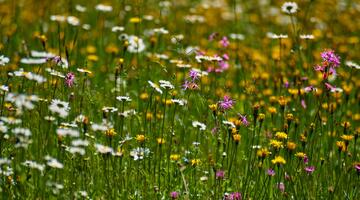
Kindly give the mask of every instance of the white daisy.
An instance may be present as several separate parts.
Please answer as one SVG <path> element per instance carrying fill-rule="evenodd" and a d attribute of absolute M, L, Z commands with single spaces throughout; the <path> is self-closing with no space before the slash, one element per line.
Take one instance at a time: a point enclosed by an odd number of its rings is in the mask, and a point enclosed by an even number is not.
<path fill-rule="evenodd" d="M 275 39 L 284 39 L 288 38 L 288 35 L 284 34 L 275 34 L 271 32 L 268 32 L 267 35 L 268 38 Z"/>
<path fill-rule="evenodd" d="M 183 106 L 188 103 L 187 102 L 185 99 L 171 99 L 172 102 L 181 106 Z"/>
<path fill-rule="evenodd" d="M 5 85 L 1 85 L 0 87 L 0 91 L 1 90 L 5 92 L 8 92 L 9 91 L 9 87 Z"/>
<path fill-rule="evenodd" d="M 145 45 L 143 41 L 144 40 L 136 36 L 132 35 L 128 37 L 129 47 L 128 45 L 127 50 L 131 53 L 139 53 L 145 50 Z"/>
<path fill-rule="evenodd" d="M 9 63 L 10 59 L 9 58 L 4 56 L 5 55 L 0 55 L 0 65 L 4 66 L 5 64 Z"/>
<path fill-rule="evenodd" d="M 45 160 L 47 160 L 47 165 L 53 168 L 61 169 L 65 166 L 57 160 L 57 159 L 47 155 L 46 157 L 45 155 Z"/>
<path fill-rule="evenodd" d="M 351 68 L 360 69 L 360 65 L 352 61 L 347 61 L 346 60 L 345 65 Z"/>
<path fill-rule="evenodd" d="M 99 5 L 96 5 L 95 9 L 102 12 L 111 12 L 113 10 L 112 6 L 101 4 L 97 4 Z"/>
<path fill-rule="evenodd" d="M 281 8 L 283 12 L 289 14 L 293 14 L 297 12 L 298 8 L 298 7 L 297 3 L 293 2 L 285 2 L 282 6 Z"/>
<path fill-rule="evenodd" d="M 122 26 L 116 26 L 112 27 L 111 31 L 112 29 L 112 32 L 121 32 L 125 30 L 126 29 Z"/>
<path fill-rule="evenodd" d="M 62 118 L 64 118 L 68 116 L 70 108 L 68 102 L 65 102 L 57 99 L 53 99 L 51 102 L 51 106 L 50 104 L 49 109 L 52 113 L 56 113 Z"/>
<path fill-rule="evenodd" d="M 86 7 L 85 7 L 81 5 L 77 4 L 75 7 L 76 10 L 80 12 L 85 12 L 86 11 Z"/>
<path fill-rule="evenodd" d="M 79 137 L 79 132 L 77 130 L 66 128 L 58 128 L 57 131 L 57 135 L 60 136 L 64 137 L 68 136 L 73 137 Z"/>
<path fill-rule="evenodd" d="M 143 148 L 139 147 L 137 148 L 136 148 L 132 150 L 131 149 L 130 155 L 135 161 L 137 160 L 141 160 L 145 158 L 143 157 L 146 157 L 150 152 L 151 151 L 147 148 Z"/>
<path fill-rule="evenodd" d="M 153 89 L 154 89 L 161 94 L 163 93 L 161 89 L 160 89 L 158 85 L 149 80 L 148 82 Z"/>
<path fill-rule="evenodd" d="M 112 148 L 110 147 L 99 144 L 95 144 L 96 149 L 98 153 L 103 154 L 112 154 L 114 152 Z"/>
<path fill-rule="evenodd" d="M 310 34 L 308 35 L 300 35 L 300 39 L 310 40 L 315 38 L 314 35 Z"/>
<path fill-rule="evenodd" d="M 51 15 L 50 18 L 51 21 L 62 22 L 64 22 L 66 19 L 66 17 L 61 15 Z"/>
<path fill-rule="evenodd" d="M 67 146 L 66 151 L 71 152 L 69 153 L 76 155 L 74 154 L 78 154 L 82 156 L 86 154 L 84 153 L 86 153 L 84 148 L 78 147 L 68 147 Z"/>
<path fill-rule="evenodd" d="M 229 121 L 224 121 L 226 120 L 222 121 L 223 124 L 231 127 L 232 128 L 236 128 L 235 124 Z"/>
<path fill-rule="evenodd" d="M 42 51 L 31 50 L 31 55 L 32 57 L 43 58 L 51 58 L 56 56 L 57 55 L 48 52 Z"/>
<path fill-rule="evenodd" d="M 160 83 L 160 87 L 164 88 L 165 89 L 174 89 L 174 87 L 171 83 L 171 82 L 164 80 L 160 80 L 159 83 Z"/>
<path fill-rule="evenodd" d="M 206 125 L 197 121 L 193 121 L 192 124 L 192 126 L 196 128 L 196 127 L 200 128 L 198 129 L 202 131 L 206 130 Z"/>
<path fill-rule="evenodd" d="M 74 140 L 71 142 L 72 146 L 78 147 L 81 146 L 85 147 L 89 145 L 89 142 L 87 140 L 77 139 L 75 140 Z"/>
<path fill-rule="evenodd" d="M 79 26 L 80 25 L 80 21 L 77 17 L 73 16 L 68 16 L 67 19 L 68 24 L 69 24 L 73 26 Z"/>
<path fill-rule="evenodd" d="M 27 160 L 21 164 L 23 164 L 23 165 L 30 168 L 40 170 L 38 171 L 43 172 L 45 168 L 45 165 L 37 163 L 37 162 L 29 160 Z"/>
<path fill-rule="evenodd" d="M 129 102 L 133 100 L 129 97 L 127 96 L 117 96 L 116 98 L 117 100 L 123 102 L 121 101 Z"/>
<path fill-rule="evenodd" d="M 38 64 L 43 64 L 47 62 L 47 59 L 45 58 L 22 58 L 20 61 L 20 63 L 25 64 L 35 65 Z"/>

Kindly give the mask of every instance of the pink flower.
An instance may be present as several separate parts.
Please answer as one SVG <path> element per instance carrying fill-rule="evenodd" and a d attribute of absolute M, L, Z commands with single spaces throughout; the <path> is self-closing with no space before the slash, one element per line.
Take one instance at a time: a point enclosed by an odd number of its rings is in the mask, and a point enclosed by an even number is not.
<path fill-rule="evenodd" d="M 237 192 L 233 192 L 235 193 L 230 194 L 230 199 L 233 200 L 241 200 L 242 198 L 242 197 L 241 193 Z"/>
<path fill-rule="evenodd" d="M 242 200 L 242 196 L 241 193 L 237 192 L 234 192 L 230 194 L 226 193 L 224 196 L 224 199 L 227 200 Z"/>
<path fill-rule="evenodd" d="M 225 48 L 229 46 L 230 42 L 228 40 L 226 36 L 224 36 L 220 42 L 220 45 Z"/>
<path fill-rule="evenodd" d="M 215 32 L 211 34 L 210 35 L 208 39 L 209 41 L 213 41 L 219 34 Z"/>
<path fill-rule="evenodd" d="M 307 156 L 304 156 L 303 160 L 305 164 L 307 164 L 309 160 Z"/>
<path fill-rule="evenodd" d="M 66 74 L 65 79 L 65 83 L 67 87 L 72 87 L 74 83 L 75 79 L 75 77 L 74 73 L 70 72 Z"/>
<path fill-rule="evenodd" d="M 247 119 L 246 115 L 244 115 L 238 114 L 239 117 L 241 121 L 244 126 L 248 126 L 249 124 L 248 120 Z"/>
<path fill-rule="evenodd" d="M 356 170 L 359 174 L 360 172 L 360 164 L 356 164 L 355 167 Z"/>
<path fill-rule="evenodd" d="M 200 75 L 199 74 L 196 70 L 192 69 L 189 71 L 189 76 L 192 80 L 193 81 L 197 80 Z"/>
<path fill-rule="evenodd" d="M 275 176 L 275 171 L 273 169 L 269 168 L 267 171 L 267 174 L 270 176 Z"/>
<path fill-rule="evenodd" d="M 223 179 L 225 175 L 225 172 L 222 170 L 218 170 L 216 173 L 216 179 Z"/>
<path fill-rule="evenodd" d="M 316 90 L 313 86 L 308 86 L 304 88 L 304 90 L 306 93 Z"/>
<path fill-rule="evenodd" d="M 333 90 L 337 88 L 328 83 L 325 83 L 325 85 L 328 90 Z"/>
<path fill-rule="evenodd" d="M 313 173 L 315 171 L 315 167 L 313 166 L 307 166 L 306 168 L 305 166 L 305 171 L 309 174 Z"/>
<path fill-rule="evenodd" d="M 301 101 L 301 105 L 305 110 L 307 107 L 306 103 L 304 99 L 302 99 Z"/>
<path fill-rule="evenodd" d="M 285 190 L 285 186 L 283 182 L 281 182 L 277 184 L 278 188 L 281 192 L 284 192 Z"/>
<path fill-rule="evenodd" d="M 335 54 L 333 50 L 326 50 L 321 53 L 321 56 L 324 62 L 326 62 L 330 65 L 334 67 L 339 67 L 340 65 L 340 58 L 339 56 Z"/>
<path fill-rule="evenodd" d="M 179 193 L 175 191 L 174 191 L 170 193 L 170 197 L 173 199 L 177 199 L 179 197 Z"/>
<path fill-rule="evenodd" d="M 228 110 L 232 108 L 234 104 L 234 102 L 229 96 L 225 95 L 224 98 L 224 99 L 225 100 L 221 101 L 218 102 L 221 109 L 226 110 Z"/>

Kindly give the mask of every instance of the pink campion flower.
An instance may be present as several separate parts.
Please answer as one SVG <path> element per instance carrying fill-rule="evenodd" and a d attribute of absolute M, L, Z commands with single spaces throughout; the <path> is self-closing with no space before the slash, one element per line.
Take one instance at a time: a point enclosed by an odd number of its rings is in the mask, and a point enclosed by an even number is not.
<path fill-rule="evenodd" d="M 313 91 L 314 91 L 317 89 L 312 86 L 308 86 L 304 88 L 304 91 L 307 93 Z"/>
<path fill-rule="evenodd" d="M 225 60 L 229 60 L 230 59 L 228 53 L 227 55 L 226 53 L 222 55 L 222 58 Z"/>
<path fill-rule="evenodd" d="M 284 176 L 285 180 L 289 181 L 290 179 L 291 181 L 291 176 L 286 172 L 285 173 L 285 178 Z"/>
<path fill-rule="evenodd" d="M 220 70 L 219 68 L 220 72 L 221 72 L 229 68 L 229 65 L 227 61 L 222 60 L 218 62 L 219 64 Z"/>
<path fill-rule="evenodd" d="M 220 41 L 220 45 L 225 48 L 229 46 L 230 43 L 227 37 L 225 35 Z"/>
<path fill-rule="evenodd" d="M 306 103 L 304 99 L 302 99 L 301 101 L 301 105 L 305 110 L 307 107 Z"/>
<path fill-rule="evenodd" d="M 200 75 L 199 75 L 198 71 L 197 71 L 193 69 L 192 68 L 189 72 L 189 76 L 192 80 L 193 81 L 197 80 L 198 79 Z"/>
<path fill-rule="evenodd" d="M 214 127 L 211 131 L 212 134 L 216 134 L 219 130 L 219 128 L 218 127 Z"/>
<path fill-rule="evenodd" d="M 303 161 L 306 165 L 307 164 L 309 160 L 307 156 L 305 155 L 303 159 Z"/>
<path fill-rule="evenodd" d="M 244 126 L 248 126 L 249 124 L 248 120 L 247 119 L 246 115 L 242 115 L 238 113 L 239 118 Z"/>
<path fill-rule="evenodd" d="M 313 173 L 315 170 L 315 166 L 307 166 L 306 168 L 305 166 L 305 171 L 309 174 Z"/>
<path fill-rule="evenodd" d="M 357 172 L 360 173 L 360 164 L 357 164 L 354 166 Z"/>
<path fill-rule="evenodd" d="M 319 65 L 317 65 L 314 67 L 315 71 L 318 71 L 323 72 L 325 68 L 326 67 Z"/>
<path fill-rule="evenodd" d="M 334 67 L 339 67 L 340 65 L 340 58 L 339 56 L 335 54 L 333 50 L 326 50 L 321 53 L 321 58 L 322 56 L 323 61 Z"/>
<path fill-rule="evenodd" d="M 223 101 L 219 101 L 218 103 L 221 109 L 226 110 L 228 110 L 232 108 L 234 104 L 234 100 L 232 100 L 229 96 L 225 95 L 224 98 L 224 100 Z"/>
<path fill-rule="evenodd" d="M 284 86 L 286 88 L 288 88 L 290 84 L 289 83 L 288 81 L 285 81 Z"/>
<path fill-rule="evenodd" d="M 208 39 L 209 41 L 213 41 L 219 34 L 216 32 L 212 33 L 211 33 Z"/>
<path fill-rule="evenodd" d="M 336 87 L 331 85 L 332 84 L 326 83 L 325 84 L 325 85 L 328 90 L 332 90 L 336 89 Z"/>
<path fill-rule="evenodd" d="M 171 199 L 177 199 L 179 197 L 179 193 L 175 191 L 171 192 L 170 195 Z"/>
<path fill-rule="evenodd" d="M 223 170 L 220 170 L 216 171 L 216 179 L 224 179 L 225 173 Z"/>
<path fill-rule="evenodd" d="M 270 177 L 275 176 L 275 171 L 273 169 L 269 168 L 267 171 L 267 175 L 272 176 Z"/>
<path fill-rule="evenodd" d="M 184 84 L 182 86 L 184 90 L 190 89 L 191 90 L 195 90 L 199 89 L 199 86 L 193 81 L 191 81 L 185 80 Z"/>
<path fill-rule="evenodd" d="M 285 186 L 283 182 L 281 182 L 277 184 L 279 190 L 283 193 L 285 190 Z"/>
<path fill-rule="evenodd" d="M 74 73 L 70 72 L 66 74 L 65 79 L 65 83 L 67 87 L 72 87 L 74 83 L 75 79 L 75 77 Z"/>
<path fill-rule="evenodd" d="M 229 197 L 231 200 L 242 200 L 242 196 L 241 193 L 237 192 L 233 192 L 235 193 L 231 193 Z"/>

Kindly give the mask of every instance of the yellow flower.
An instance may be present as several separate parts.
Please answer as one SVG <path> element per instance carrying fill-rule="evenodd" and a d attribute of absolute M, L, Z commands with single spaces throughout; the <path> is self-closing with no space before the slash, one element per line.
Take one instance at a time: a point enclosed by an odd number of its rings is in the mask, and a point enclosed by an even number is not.
<path fill-rule="evenodd" d="M 300 141 L 305 143 L 306 141 L 307 143 L 307 138 L 305 134 L 301 134 L 300 137 Z"/>
<path fill-rule="evenodd" d="M 151 120 L 153 118 L 153 114 L 151 112 L 147 112 L 146 114 L 146 118 L 147 120 Z"/>
<path fill-rule="evenodd" d="M 278 149 L 283 148 L 283 143 L 281 141 L 275 140 L 271 139 L 273 140 L 270 140 L 270 145 L 274 148 L 278 150 Z"/>
<path fill-rule="evenodd" d="M 346 141 L 349 141 L 353 139 L 355 137 L 352 135 L 342 135 L 341 138 L 342 139 Z"/>
<path fill-rule="evenodd" d="M 294 118 L 293 114 L 292 113 L 288 113 L 286 116 L 286 120 L 288 121 L 292 121 Z"/>
<path fill-rule="evenodd" d="M 274 164 L 286 164 L 286 160 L 282 157 L 280 156 L 276 156 L 275 159 L 274 159 L 270 161 Z"/>
<path fill-rule="evenodd" d="M 98 61 L 98 56 L 93 54 L 92 55 L 88 55 L 87 58 L 89 61 Z"/>
<path fill-rule="evenodd" d="M 107 129 L 105 132 L 105 134 L 106 136 L 111 138 L 112 137 L 116 135 L 117 134 L 114 129 L 115 128 L 110 128 L 112 129 Z"/>
<path fill-rule="evenodd" d="M 178 154 L 171 154 L 170 156 L 170 160 L 174 161 L 178 161 L 180 159 L 180 155 Z"/>
<path fill-rule="evenodd" d="M 265 114 L 264 113 L 260 113 L 258 117 L 258 119 L 261 123 L 265 118 Z"/>
<path fill-rule="evenodd" d="M 149 96 L 146 92 L 142 93 L 141 92 L 140 99 L 142 100 L 146 100 L 150 97 Z"/>
<path fill-rule="evenodd" d="M 281 96 L 280 96 L 278 100 L 278 102 L 280 105 L 280 106 L 284 107 L 287 103 L 287 101 L 285 97 Z"/>
<path fill-rule="evenodd" d="M 233 135 L 233 139 L 236 143 L 240 143 L 239 142 L 241 138 L 241 135 L 239 134 L 235 134 Z"/>
<path fill-rule="evenodd" d="M 297 157 L 302 159 L 306 157 L 306 154 L 302 152 L 298 152 L 294 155 Z"/>
<path fill-rule="evenodd" d="M 284 132 L 276 132 L 275 137 L 280 140 L 284 140 L 288 138 L 288 135 Z"/>
<path fill-rule="evenodd" d="M 209 105 L 210 110 L 215 111 L 217 110 L 217 104 L 213 104 Z"/>
<path fill-rule="evenodd" d="M 131 18 L 130 19 L 130 23 L 140 23 L 141 22 L 141 18 L 137 17 L 133 17 Z"/>
<path fill-rule="evenodd" d="M 269 107 L 268 110 L 271 114 L 273 114 L 277 113 L 277 109 L 274 107 Z"/>
<path fill-rule="evenodd" d="M 143 143 L 145 140 L 145 136 L 142 134 L 138 134 L 140 135 L 136 135 L 136 140 L 141 143 Z"/>
<path fill-rule="evenodd" d="M 157 142 L 160 146 L 161 145 L 165 143 L 165 140 L 162 138 L 157 138 Z"/>
<path fill-rule="evenodd" d="M 267 157 L 270 153 L 266 148 L 262 148 L 258 150 L 257 151 L 257 156 L 261 158 L 263 158 Z"/>
<path fill-rule="evenodd" d="M 296 148 L 296 144 L 293 142 L 287 142 L 287 146 L 288 150 L 292 151 Z"/>
<path fill-rule="evenodd" d="M 193 166 L 198 166 L 196 165 L 200 164 L 201 160 L 200 162 L 200 159 L 192 159 L 191 162 L 192 167 Z"/>
<path fill-rule="evenodd" d="M 347 121 L 344 122 L 340 125 L 343 126 L 345 128 L 350 128 L 351 127 L 351 123 Z"/>
<path fill-rule="evenodd" d="M 236 134 L 237 134 L 237 129 L 236 128 L 232 128 L 231 131 L 233 135 Z"/>
<path fill-rule="evenodd" d="M 339 151 L 346 152 L 347 148 L 345 142 L 343 141 L 337 141 L 336 144 L 337 148 L 338 146 Z"/>

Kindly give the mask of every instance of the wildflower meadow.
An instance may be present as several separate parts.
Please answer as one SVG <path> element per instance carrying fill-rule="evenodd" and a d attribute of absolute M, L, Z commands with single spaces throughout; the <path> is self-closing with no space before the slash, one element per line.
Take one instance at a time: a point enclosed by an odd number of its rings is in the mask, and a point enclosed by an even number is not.
<path fill-rule="evenodd" d="M 360 199 L 360 86 L 360 2 L 355 0 L 298 0 L 293 2 L 268 0 L 87 0 L 0 0 L 0 199 L 92 199 L 197 200 L 320 199 L 329 200 L 342 199 L 351 200 Z"/>

